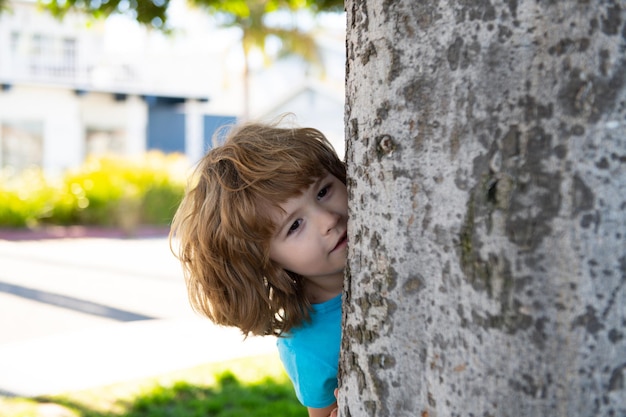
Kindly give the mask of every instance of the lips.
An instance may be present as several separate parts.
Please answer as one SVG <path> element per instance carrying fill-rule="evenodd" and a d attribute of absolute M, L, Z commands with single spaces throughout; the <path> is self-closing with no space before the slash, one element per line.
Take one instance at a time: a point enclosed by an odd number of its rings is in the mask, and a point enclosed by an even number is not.
<path fill-rule="evenodd" d="M 347 232 L 344 232 L 339 240 L 331 252 L 332 252 L 344 246 L 347 242 Z"/>

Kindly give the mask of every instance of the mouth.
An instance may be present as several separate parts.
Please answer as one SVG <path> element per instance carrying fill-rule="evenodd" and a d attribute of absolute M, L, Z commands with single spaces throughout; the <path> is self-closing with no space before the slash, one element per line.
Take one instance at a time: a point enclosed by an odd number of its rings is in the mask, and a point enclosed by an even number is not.
<path fill-rule="evenodd" d="M 335 246 L 331 251 L 332 252 L 336 251 L 336 250 L 344 247 L 345 246 L 346 246 L 348 240 L 347 237 L 347 232 L 348 231 L 344 232 Z"/>

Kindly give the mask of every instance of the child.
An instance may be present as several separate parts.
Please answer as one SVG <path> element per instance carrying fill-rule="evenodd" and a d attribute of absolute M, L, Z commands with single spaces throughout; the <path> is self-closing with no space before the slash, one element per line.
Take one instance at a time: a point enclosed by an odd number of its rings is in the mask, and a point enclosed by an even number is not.
<path fill-rule="evenodd" d="M 248 123 L 230 131 L 224 145 L 214 148 L 198 163 L 196 184 L 189 188 L 174 218 L 171 235 L 179 240 L 178 257 L 182 264 L 192 308 L 217 324 L 237 327 L 246 335 L 275 335 L 280 356 L 300 400 L 307 408 L 311 417 L 335 415 L 337 407 L 334 392 L 336 388 L 341 329 L 341 297 L 347 249 L 347 199 L 345 166 L 322 133 L 312 128 L 283 128 L 270 124 Z"/>

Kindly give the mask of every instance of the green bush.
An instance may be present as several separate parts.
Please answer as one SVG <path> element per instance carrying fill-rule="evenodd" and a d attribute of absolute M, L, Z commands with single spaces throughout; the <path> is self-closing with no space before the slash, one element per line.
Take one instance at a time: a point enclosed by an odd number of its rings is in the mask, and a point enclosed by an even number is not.
<path fill-rule="evenodd" d="M 17 227 L 36 226 L 38 219 L 48 216 L 53 209 L 55 198 L 57 191 L 54 185 L 49 183 L 39 169 L 30 169 L 16 176 L 11 174 L 6 171 L 0 173 L 0 226 Z"/>
<path fill-rule="evenodd" d="M 184 157 L 180 155 L 165 155 L 159 152 L 150 152 L 136 159 L 109 156 L 89 159 L 79 168 L 67 172 L 58 180 L 47 179 L 38 169 L 11 176 L 7 174 L 0 176 L 0 227 L 33 227 L 44 224 L 55 225 L 92 225 L 121 227 L 130 232 L 139 225 L 168 225 L 184 193 L 185 177 L 188 165 Z"/>

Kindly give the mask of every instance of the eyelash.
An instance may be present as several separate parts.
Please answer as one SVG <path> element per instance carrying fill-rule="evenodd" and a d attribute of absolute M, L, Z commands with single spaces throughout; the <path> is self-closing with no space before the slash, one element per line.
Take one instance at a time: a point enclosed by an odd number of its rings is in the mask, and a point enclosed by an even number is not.
<path fill-rule="evenodd" d="M 318 192 L 317 197 L 319 199 L 324 197 L 327 195 L 331 188 L 331 184 L 327 184 L 329 185 L 326 185 Z"/>
<path fill-rule="evenodd" d="M 292 224 L 288 230 L 287 235 L 288 236 L 295 232 L 299 227 L 302 221 L 303 220 L 299 219 Z"/>
<path fill-rule="evenodd" d="M 318 192 L 316 196 L 318 200 L 323 198 L 327 195 L 330 190 L 332 186 L 332 184 L 327 184 Z M 302 219 L 297 219 L 289 228 L 287 232 L 287 236 L 288 236 L 295 232 L 300 226 L 302 222 Z"/>

